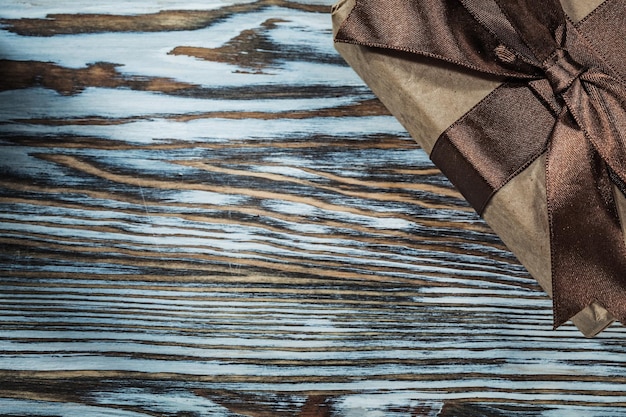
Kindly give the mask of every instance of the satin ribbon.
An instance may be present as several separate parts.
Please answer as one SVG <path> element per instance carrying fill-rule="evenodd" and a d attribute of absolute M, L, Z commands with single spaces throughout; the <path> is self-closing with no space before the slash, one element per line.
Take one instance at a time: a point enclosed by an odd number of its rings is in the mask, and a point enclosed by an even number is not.
<path fill-rule="evenodd" d="M 379 48 L 383 53 L 396 51 L 439 59 L 507 81 L 441 135 L 430 157 L 481 214 L 493 194 L 543 153 L 547 152 L 546 179 L 548 216 L 550 229 L 554 322 L 556 328 L 593 302 L 599 303 L 621 322 L 626 323 L 626 249 L 613 193 L 613 184 L 620 186 L 623 193 L 626 180 L 626 44 L 622 24 L 626 19 L 626 1 L 608 0 L 576 26 L 568 20 L 558 0 L 357 0 L 356 5 L 335 36 L 337 41 Z"/>

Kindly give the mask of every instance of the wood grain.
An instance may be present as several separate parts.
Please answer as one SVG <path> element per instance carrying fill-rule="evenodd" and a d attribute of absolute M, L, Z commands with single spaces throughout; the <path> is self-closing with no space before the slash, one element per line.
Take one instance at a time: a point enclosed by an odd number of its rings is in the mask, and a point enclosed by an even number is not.
<path fill-rule="evenodd" d="M 113 1 L 40 3 L 9 0 L 0 12 L 3 26 L 0 39 L 0 405 L 1 415 L 71 416 L 496 416 L 626 416 L 625 329 L 615 325 L 595 339 L 583 339 L 571 324 L 553 332 L 550 301 L 494 234 L 467 205 L 412 140 L 337 55 L 331 43 L 330 1 L 226 1 L 204 5 L 175 1 L 139 2 L 125 13 Z"/>

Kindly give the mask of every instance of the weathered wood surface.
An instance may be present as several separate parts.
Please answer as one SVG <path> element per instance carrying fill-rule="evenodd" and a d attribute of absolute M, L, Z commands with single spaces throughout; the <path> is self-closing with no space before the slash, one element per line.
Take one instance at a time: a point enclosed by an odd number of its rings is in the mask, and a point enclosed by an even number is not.
<path fill-rule="evenodd" d="M 115 2 L 5 0 L 0 10 L 0 217 L 0 414 L 8 415 L 69 416 L 548 416 L 626 416 L 626 329 L 616 324 L 595 339 L 584 339 L 571 324 L 553 332 L 549 299 L 333 50 L 328 0 L 185 2 L 176 0 Z"/>

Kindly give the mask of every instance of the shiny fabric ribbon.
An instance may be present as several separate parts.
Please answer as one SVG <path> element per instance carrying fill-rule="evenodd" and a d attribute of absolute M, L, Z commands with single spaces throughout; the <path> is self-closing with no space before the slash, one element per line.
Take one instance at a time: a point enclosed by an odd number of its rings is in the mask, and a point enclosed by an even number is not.
<path fill-rule="evenodd" d="M 542 154 L 546 153 L 546 185 L 551 244 L 551 261 L 555 328 L 594 302 L 601 305 L 622 322 L 626 324 L 626 248 L 613 192 L 613 184 L 625 192 L 626 176 L 626 51 L 626 1 L 607 0 L 581 22 L 574 24 L 567 18 L 558 0 L 357 0 L 356 5 L 336 35 L 336 41 L 352 43 L 381 49 L 381 53 L 401 53 L 409 58 L 413 54 L 440 60 L 507 81 L 441 135 L 431 153 L 431 158 L 481 214 L 494 193 Z"/>

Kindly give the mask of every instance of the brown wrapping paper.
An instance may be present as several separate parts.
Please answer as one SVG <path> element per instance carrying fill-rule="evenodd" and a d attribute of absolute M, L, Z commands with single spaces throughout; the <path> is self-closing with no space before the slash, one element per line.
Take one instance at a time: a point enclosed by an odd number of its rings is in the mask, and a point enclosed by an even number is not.
<path fill-rule="evenodd" d="M 335 43 L 335 47 L 347 62 L 368 85 L 381 101 L 402 124 L 426 152 L 430 153 L 438 137 L 452 124 L 497 87 L 500 83 L 473 73 L 461 71 L 456 67 L 426 58 L 405 59 L 398 55 L 382 54 L 370 48 L 349 44 Z M 552 294 L 549 235 L 545 183 L 545 155 L 537 160 L 500 190 L 489 203 L 483 215 L 484 219 L 549 295 Z M 586 337 L 594 336 L 613 322 L 613 318 L 601 305 L 593 304 L 573 317 L 572 321 Z M 564 10 L 573 21 L 579 21 L 600 4 L 603 0 L 561 0 Z M 333 25 L 335 32 L 353 7 L 356 0 L 341 0 L 333 8 Z M 621 219 L 626 219 L 626 199 L 621 192 L 615 192 Z"/>

